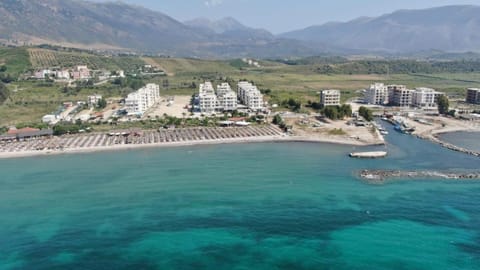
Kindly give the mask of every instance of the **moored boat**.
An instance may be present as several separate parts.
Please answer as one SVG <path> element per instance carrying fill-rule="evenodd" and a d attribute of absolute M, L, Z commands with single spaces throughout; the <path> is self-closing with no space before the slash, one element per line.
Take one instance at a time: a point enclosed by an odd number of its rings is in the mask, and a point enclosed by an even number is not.
<path fill-rule="evenodd" d="M 382 158 L 387 156 L 387 152 L 385 151 L 373 151 L 371 152 L 353 152 L 349 154 L 350 157 L 355 158 Z"/>

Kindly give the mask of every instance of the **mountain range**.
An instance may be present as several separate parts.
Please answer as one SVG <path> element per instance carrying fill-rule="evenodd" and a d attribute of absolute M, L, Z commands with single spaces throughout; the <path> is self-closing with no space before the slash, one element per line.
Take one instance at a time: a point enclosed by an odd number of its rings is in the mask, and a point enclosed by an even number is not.
<path fill-rule="evenodd" d="M 332 46 L 367 51 L 380 51 L 397 53 L 414 52 L 429 50 L 437 50 L 459 52 L 480 50 L 480 6 L 446 6 L 442 7 L 420 10 L 402 10 L 375 18 L 362 17 L 345 23 L 329 23 L 283 34 L 279 37 L 294 39 L 314 43 L 327 43 Z"/>
<path fill-rule="evenodd" d="M 99 3 L 80 0 L 0 0 L 0 41 L 7 44 L 49 44 L 94 49 L 151 53 L 176 56 L 221 58 L 244 57 L 296 57 L 325 54 L 374 53 L 400 54 L 431 50 L 453 52 L 480 51 L 480 6 L 450 6 L 421 10 L 402 10 L 374 18 L 363 17 L 344 23 L 328 23 L 274 36 L 268 30 L 246 27 L 233 18 L 226 18 L 216 21 L 203 18 L 182 22 L 160 12 L 118 2 Z"/>

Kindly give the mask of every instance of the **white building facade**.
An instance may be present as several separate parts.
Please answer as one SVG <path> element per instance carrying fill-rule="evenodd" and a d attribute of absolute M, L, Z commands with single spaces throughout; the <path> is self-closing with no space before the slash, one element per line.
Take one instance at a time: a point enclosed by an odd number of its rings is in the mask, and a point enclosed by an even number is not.
<path fill-rule="evenodd" d="M 444 93 L 438 92 L 434 89 L 421 87 L 422 88 L 416 88 L 414 92 L 413 93 L 412 101 L 412 105 L 417 107 L 424 108 L 433 108 L 437 107 L 437 101 L 439 96 L 444 95 Z"/>
<path fill-rule="evenodd" d="M 217 107 L 217 95 L 216 97 L 215 91 L 211 82 L 205 82 L 205 83 L 199 85 L 199 101 L 200 111 L 203 113 L 213 113 L 216 111 Z"/>
<path fill-rule="evenodd" d="M 403 107 L 407 107 L 412 105 L 413 98 L 413 94 L 414 90 L 406 89 L 408 88 L 404 85 L 387 85 L 388 93 L 389 104 L 395 106 Z"/>
<path fill-rule="evenodd" d="M 237 109 L 238 105 L 238 101 L 237 94 L 232 90 L 231 86 L 227 83 L 222 83 L 221 85 L 217 85 L 217 107 L 219 110 L 228 111 L 233 111 Z"/>
<path fill-rule="evenodd" d="M 238 97 L 242 103 L 246 106 L 251 110 L 256 111 L 263 110 L 264 108 L 264 103 L 263 96 L 259 90 L 256 86 L 249 82 L 242 81 L 238 83 L 237 88 Z"/>
<path fill-rule="evenodd" d="M 480 104 L 480 89 L 478 88 L 468 88 L 467 91 L 466 102 L 472 104 Z"/>
<path fill-rule="evenodd" d="M 160 94 L 159 85 L 155 84 L 147 84 L 146 86 L 141 88 L 135 92 L 128 95 L 125 101 L 126 108 L 129 115 L 142 115 L 151 107 L 157 103 L 160 99 Z"/>
<path fill-rule="evenodd" d="M 367 90 L 366 88 L 365 97 L 365 103 L 369 104 L 378 105 L 387 105 L 389 102 L 389 98 L 388 89 L 386 85 L 382 83 L 376 83 L 371 85 Z"/>
<path fill-rule="evenodd" d="M 70 72 L 67 70 L 58 70 L 55 75 L 56 77 L 56 79 L 70 79 Z"/>
<path fill-rule="evenodd" d="M 103 98 L 101 95 L 92 95 L 87 97 L 87 104 L 92 107 L 93 106 L 95 106 L 99 103 L 97 102 Z"/>
<path fill-rule="evenodd" d="M 338 106 L 340 105 L 341 95 L 341 91 L 339 90 L 322 90 L 320 96 L 320 103 L 322 107 L 331 106 Z"/>

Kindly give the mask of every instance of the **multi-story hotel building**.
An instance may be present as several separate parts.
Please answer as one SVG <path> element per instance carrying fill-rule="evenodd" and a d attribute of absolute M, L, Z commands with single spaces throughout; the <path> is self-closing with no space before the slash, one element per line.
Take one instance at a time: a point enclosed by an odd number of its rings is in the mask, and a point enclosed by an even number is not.
<path fill-rule="evenodd" d="M 340 105 L 341 92 L 338 90 L 322 90 L 320 96 L 320 103 L 322 107 L 331 106 L 336 106 Z"/>
<path fill-rule="evenodd" d="M 142 115 L 151 107 L 160 100 L 160 94 L 159 85 L 155 84 L 147 84 L 146 86 L 141 88 L 135 92 L 129 94 L 125 100 L 126 109 L 129 115 L 134 115 L 132 114 Z"/>
<path fill-rule="evenodd" d="M 247 106 L 250 110 L 256 111 L 264 109 L 264 103 L 263 96 L 256 86 L 252 84 L 249 82 L 242 81 L 237 84 L 238 89 L 237 94 L 238 92 L 238 97 L 243 104 Z"/>
<path fill-rule="evenodd" d="M 205 83 L 199 85 L 199 101 L 200 111 L 203 113 L 213 113 L 216 111 L 217 107 L 217 95 L 216 97 L 215 91 L 211 82 L 205 82 Z"/>
<path fill-rule="evenodd" d="M 369 104 L 380 105 L 386 105 L 390 102 L 389 101 L 388 89 L 386 85 L 382 83 L 376 83 L 371 85 L 367 90 L 366 88 L 365 97 L 365 103 Z"/>

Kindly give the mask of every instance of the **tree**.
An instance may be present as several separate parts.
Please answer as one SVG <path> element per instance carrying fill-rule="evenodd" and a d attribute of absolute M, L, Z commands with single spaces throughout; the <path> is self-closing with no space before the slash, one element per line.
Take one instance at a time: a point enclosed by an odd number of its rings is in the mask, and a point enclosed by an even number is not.
<path fill-rule="evenodd" d="M 282 117 L 278 114 L 276 114 L 273 118 L 272 123 L 276 125 L 280 125 L 284 123 Z"/>
<path fill-rule="evenodd" d="M 322 112 L 324 116 L 332 120 L 344 119 L 346 117 L 350 117 L 352 114 L 352 109 L 350 105 L 349 105 L 343 104 L 345 105 L 337 106 L 327 106 L 322 109 Z"/>
<path fill-rule="evenodd" d="M 97 105 L 98 108 L 102 109 L 106 108 L 107 105 L 107 101 L 103 98 L 102 98 L 98 100 Z"/>
<path fill-rule="evenodd" d="M 370 121 L 369 122 L 373 120 L 373 112 L 369 109 L 363 106 L 362 105 L 359 109 L 359 115 L 363 117 L 366 121 Z"/>
<path fill-rule="evenodd" d="M 341 118 L 350 117 L 351 117 L 352 113 L 352 109 L 350 105 L 346 104 L 344 104 L 340 106 L 339 111 Z"/>
<path fill-rule="evenodd" d="M 323 113 L 325 116 L 326 117 L 332 120 L 336 120 L 339 119 L 339 112 L 337 106 L 328 106 L 323 109 Z"/>
<path fill-rule="evenodd" d="M 4 103 L 9 97 L 10 93 L 7 87 L 1 82 L 0 83 L 0 104 Z"/>
<path fill-rule="evenodd" d="M 441 114 L 445 115 L 449 113 L 449 101 L 447 96 L 446 95 L 442 95 L 440 96 L 439 96 L 437 101 L 438 109 L 439 114 Z"/>
<path fill-rule="evenodd" d="M 0 81 L 4 83 L 8 83 L 7 84 L 12 82 L 16 79 L 10 74 L 2 73 L 0 73 Z"/>
<path fill-rule="evenodd" d="M 282 102 L 282 105 L 290 109 L 295 112 L 296 112 L 300 111 L 301 107 L 301 102 L 296 100 L 292 98 L 285 100 Z"/>
<path fill-rule="evenodd" d="M 260 89 L 260 92 L 265 95 L 270 95 L 272 92 L 272 90 L 270 89 Z"/>

